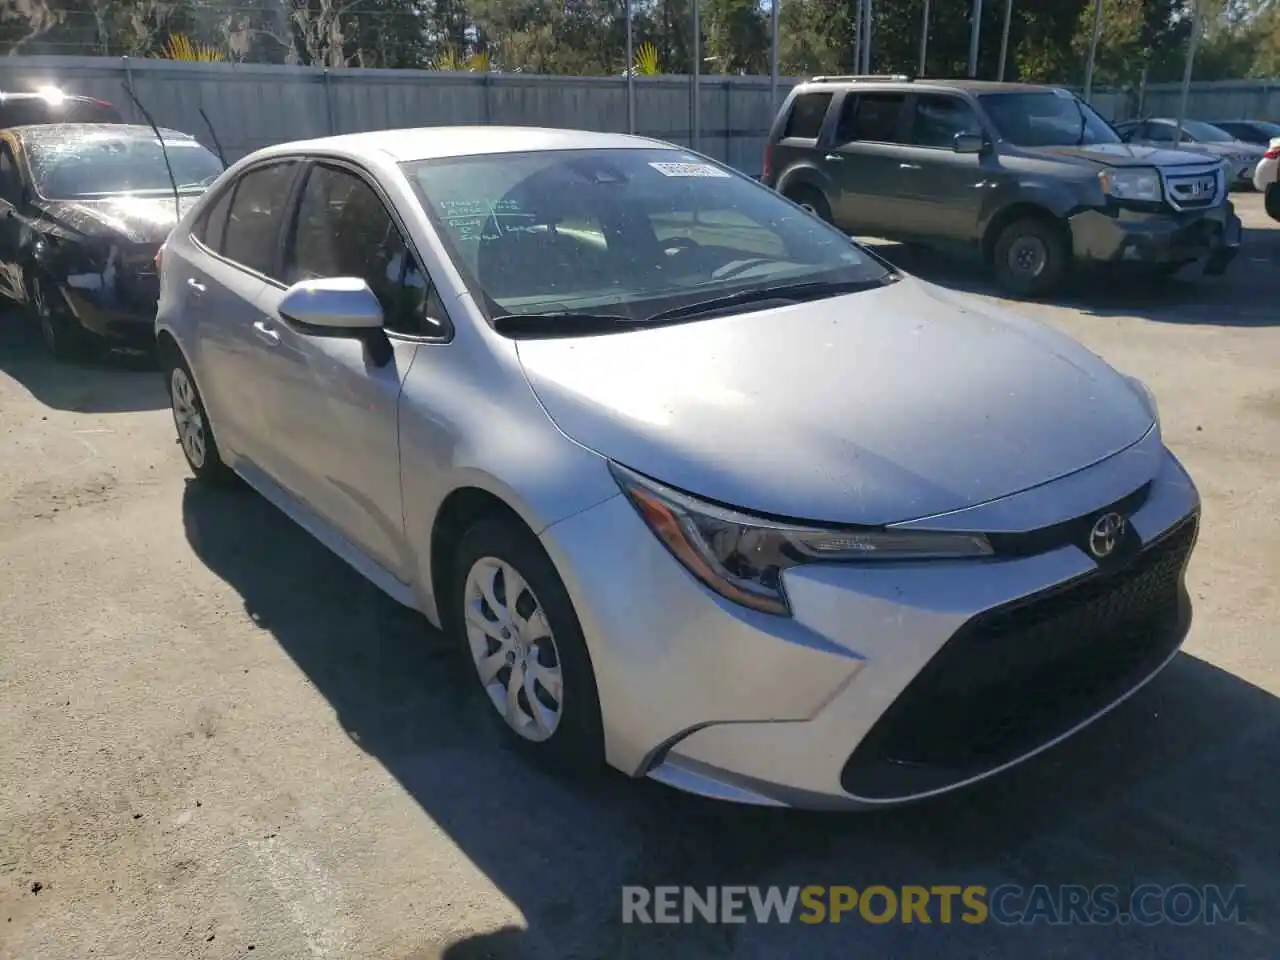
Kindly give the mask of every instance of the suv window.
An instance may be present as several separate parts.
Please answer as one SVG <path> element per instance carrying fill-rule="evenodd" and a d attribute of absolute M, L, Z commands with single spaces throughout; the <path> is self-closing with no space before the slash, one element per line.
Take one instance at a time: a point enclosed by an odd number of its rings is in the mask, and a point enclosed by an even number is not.
<path fill-rule="evenodd" d="M 241 176 L 235 185 L 220 251 L 226 257 L 265 276 L 274 278 L 276 254 L 278 250 L 279 232 L 288 198 L 289 188 L 296 170 L 297 160 L 287 160 L 266 166 L 254 168 Z"/>
<path fill-rule="evenodd" d="M 901 112 L 905 102 L 905 95 L 896 93 L 866 93 L 856 95 L 850 94 L 845 98 L 837 131 L 837 142 L 863 141 L 882 143 L 899 143 L 898 128 Z"/>
<path fill-rule="evenodd" d="M 958 134 L 982 134 L 983 130 L 975 112 L 969 104 L 959 97 L 929 94 L 916 97 L 911 124 L 910 142 L 915 145 L 951 149 Z"/>
<path fill-rule="evenodd" d="M 810 93 L 797 96 L 794 103 L 782 134 L 784 138 L 818 139 L 828 109 L 833 97 L 833 93 Z"/>
<path fill-rule="evenodd" d="M 382 303 L 388 331 L 432 336 L 442 333 L 443 309 L 432 287 L 378 194 L 362 177 L 343 169 L 318 164 L 310 171 L 299 201 L 298 210 L 285 256 L 284 280 L 288 283 L 328 277 L 358 277 L 364 279 Z"/>

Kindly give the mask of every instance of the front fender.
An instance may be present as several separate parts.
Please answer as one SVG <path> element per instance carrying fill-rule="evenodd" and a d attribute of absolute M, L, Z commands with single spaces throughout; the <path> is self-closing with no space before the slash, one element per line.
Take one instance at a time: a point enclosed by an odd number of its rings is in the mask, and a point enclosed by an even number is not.
<path fill-rule="evenodd" d="M 816 164 L 806 161 L 788 168 L 780 175 L 774 188 L 776 192 L 785 196 L 802 186 L 812 187 L 822 192 L 824 196 L 831 196 L 833 183 L 830 177 Z"/>
<path fill-rule="evenodd" d="M 1018 206 L 1027 206 L 1040 208 L 1056 218 L 1064 219 L 1082 208 L 1085 204 L 1075 184 L 1057 179 L 1022 176 L 1001 185 L 987 196 L 982 214 L 982 232 L 984 236 L 991 224 L 1006 212 Z"/>

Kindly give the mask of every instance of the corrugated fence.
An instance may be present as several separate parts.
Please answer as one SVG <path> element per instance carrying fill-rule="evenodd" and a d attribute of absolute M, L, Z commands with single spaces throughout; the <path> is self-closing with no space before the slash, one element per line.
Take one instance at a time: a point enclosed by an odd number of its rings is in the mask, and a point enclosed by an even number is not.
<path fill-rule="evenodd" d="M 626 78 L 589 78 L 512 74 L 478 74 L 398 70 L 340 69 L 82 57 L 0 57 L 0 90 L 29 90 L 46 84 L 112 101 L 132 120 L 143 121 L 122 88 L 128 83 L 159 125 L 184 130 L 213 145 L 201 111 L 206 113 L 229 160 L 275 142 L 366 130 L 458 123 L 502 123 L 623 132 L 627 125 Z M 701 150 L 753 175 L 759 173 L 765 139 L 774 111 L 768 77 L 703 77 L 700 96 Z M 635 79 L 636 133 L 686 145 L 690 143 L 689 77 L 664 76 Z M 1229 82 L 1194 86 L 1188 115 L 1209 118 L 1280 116 L 1280 84 Z M 1171 114 L 1177 109 L 1177 85 L 1150 87 L 1145 98 L 1145 114 Z M 1132 114 L 1137 98 L 1103 92 L 1093 98 L 1100 111 L 1118 119 Z M 788 78 L 779 85 L 780 100 L 796 81 Z"/>

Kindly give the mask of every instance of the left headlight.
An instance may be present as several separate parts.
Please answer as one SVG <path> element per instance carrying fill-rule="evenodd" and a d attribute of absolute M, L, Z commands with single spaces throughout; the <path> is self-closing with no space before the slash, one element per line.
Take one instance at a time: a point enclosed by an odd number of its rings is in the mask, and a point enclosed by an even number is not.
<path fill-rule="evenodd" d="M 1162 201 L 1162 190 L 1159 172 L 1154 168 L 1112 168 L 1100 171 L 1099 178 L 1105 193 L 1117 199 L 1157 202 Z"/>
<path fill-rule="evenodd" d="M 702 583 L 728 600 L 760 611 L 785 616 L 791 613 L 782 582 L 782 571 L 801 564 L 989 557 L 993 551 L 988 539 L 980 534 L 893 530 L 880 528 L 828 529 L 776 522 L 702 501 L 610 462 L 613 476 L 647 525 L 672 554 Z"/>

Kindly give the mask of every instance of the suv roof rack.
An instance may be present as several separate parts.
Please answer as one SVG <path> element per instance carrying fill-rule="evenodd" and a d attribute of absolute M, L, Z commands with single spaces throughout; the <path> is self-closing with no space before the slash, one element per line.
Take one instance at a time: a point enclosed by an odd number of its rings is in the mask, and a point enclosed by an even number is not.
<path fill-rule="evenodd" d="M 841 82 L 875 81 L 911 82 L 916 78 L 906 74 L 887 74 L 877 75 L 869 74 L 867 75 L 824 75 L 812 77 L 809 82 L 816 83 Z"/>

